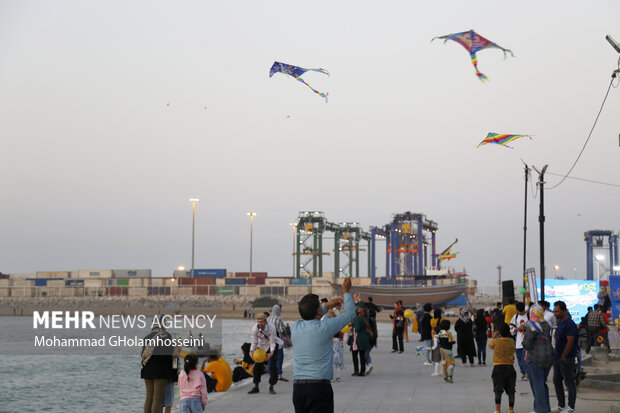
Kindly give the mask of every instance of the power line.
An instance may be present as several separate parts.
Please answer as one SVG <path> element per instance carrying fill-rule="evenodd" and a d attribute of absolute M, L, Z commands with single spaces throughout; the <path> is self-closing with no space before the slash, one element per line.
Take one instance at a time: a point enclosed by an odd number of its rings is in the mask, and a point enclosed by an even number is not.
<path fill-rule="evenodd" d="M 600 108 L 593 125 L 587 138 L 582 148 L 573 164 L 570 169 L 566 175 L 559 175 L 563 177 L 561 181 L 555 185 L 545 189 L 550 190 L 556 188 L 563 183 L 570 174 L 576 165 L 585 149 L 585 148 L 589 141 L 595 128 L 608 96 L 616 76 L 616 72 L 614 71 L 608 88 Z"/>
<path fill-rule="evenodd" d="M 615 187 L 619 187 L 620 189 L 620 184 L 616 184 L 599 181 L 588 179 L 569 176 L 565 176 L 561 174 L 551 173 L 553 172 L 547 172 L 547 174 L 557 176 L 563 176 L 561 177 L 577 180 L 586 182 L 593 183 L 610 186 Z"/>

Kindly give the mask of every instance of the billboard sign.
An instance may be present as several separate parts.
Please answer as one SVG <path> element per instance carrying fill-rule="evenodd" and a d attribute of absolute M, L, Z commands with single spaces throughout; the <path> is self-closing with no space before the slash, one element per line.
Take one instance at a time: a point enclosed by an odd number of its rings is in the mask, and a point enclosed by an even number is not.
<path fill-rule="evenodd" d="M 545 300 L 551 304 L 551 310 L 553 310 L 553 304 L 557 301 L 564 301 L 574 321 L 577 323 L 581 322 L 581 318 L 587 314 L 587 308 L 593 306 L 598 303 L 599 282 L 591 280 L 567 280 L 545 279 Z M 541 295 L 540 284 L 540 280 L 536 280 L 537 292 L 539 299 Z"/>

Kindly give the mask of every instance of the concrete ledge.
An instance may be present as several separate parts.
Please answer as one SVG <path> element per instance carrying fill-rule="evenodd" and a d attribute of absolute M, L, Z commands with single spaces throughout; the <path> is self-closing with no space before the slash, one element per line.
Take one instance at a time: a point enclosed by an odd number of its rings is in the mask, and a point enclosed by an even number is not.
<path fill-rule="evenodd" d="M 603 347 L 591 347 L 591 349 L 590 354 L 595 362 L 609 363 L 609 354 L 607 348 Z"/>
<path fill-rule="evenodd" d="M 587 376 L 588 378 L 583 380 L 581 383 L 582 386 L 588 387 L 592 387 L 616 391 L 620 391 L 620 374 L 616 373 L 612 374 L 594 374 Z"/>

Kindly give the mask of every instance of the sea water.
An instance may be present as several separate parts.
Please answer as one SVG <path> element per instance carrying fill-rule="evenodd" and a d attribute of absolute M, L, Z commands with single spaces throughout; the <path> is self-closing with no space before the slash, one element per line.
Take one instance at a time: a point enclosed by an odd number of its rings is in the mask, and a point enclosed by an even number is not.
<path fill-rule="evenodd" d="M 140 376 L 140 353 L 134 355 L 55 355 L 33 356 L 0 356 L 0 388 L 0 412 L 24 412 L 29 411 L 52 412 L 135 412 L 142 411 L 145 393 L 144 383 Z M 245 342 L 250 342 L 251 329 L 257 322 L 250 320 L 223 320 L 222 333 L 223 356 L 234 369 L 233 360 L 242 357 L 240 346 Z M 19 335 L 18 332 L 4 331 L 0 338 L 0 349 L 9 343 L 13 334 Z M 380 336 L 391 335 L 391 324 L 379 323 L 378 327 Z M 292 357 L 292 349 L 284 349 L 285 362 Z M 4 320 L 10 322 L 12 316 Z"/>

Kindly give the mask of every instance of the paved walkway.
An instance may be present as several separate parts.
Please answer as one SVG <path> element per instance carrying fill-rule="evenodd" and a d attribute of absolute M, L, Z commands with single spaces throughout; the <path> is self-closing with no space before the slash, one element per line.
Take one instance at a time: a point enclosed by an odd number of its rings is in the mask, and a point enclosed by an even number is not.
<path fill-rule="evenodd" d="M 459 359 L 454 374 L 454 384 L 445 383 L 441 377 L 432 377 L 433 367 L 423 365 L 424 357 L 416 357 L 414 350 L 419 335 L 410 334 L 411 342 L 405 342 L 405 353 L 391 353 L 391 338 L 379 337 L 379 347 L 372 351 L 374 369 L 371 375 L 364 377 L 352 377 L 351 353 L 345 350 L 345 369 L 341 383 L 333 383 L 335 398 L 335 411 L 362 413 L 370 412 L 467 413 L 479 412 L 488 413 L 495 411 L 491 380 L 492 362 L 492 351 L 487 349 L 487 367 L 462 367 Z M 264 375 L 259 394 L 251 395 L 246 394 L 251 387 L 249 382 L 234 387 L 225 393 L 210 395 L 206 411 L 222 413 L 293 412 L 292 399 L 292 381 L 287 383 L 279 382 L 276 386 L 276 396 L 268 393 L 268 378 Z M 578 391 L 577 411 L 591 413 L 611 412 L 612 401 L 588 400 L 584 399 L 620 399 L 619 395 L 582 388 Z M 528 382 L 518 380 L 515 412 L 531 412 L 533 399 Z M 557 405 L 550 374 L 548 383 L 551 396 L 551 407 Z M 292 379 L 292 363 L 286 362 L 283 376 Z M 502 411 L 507 412 L 507 398 L 504 394 Z"/>

